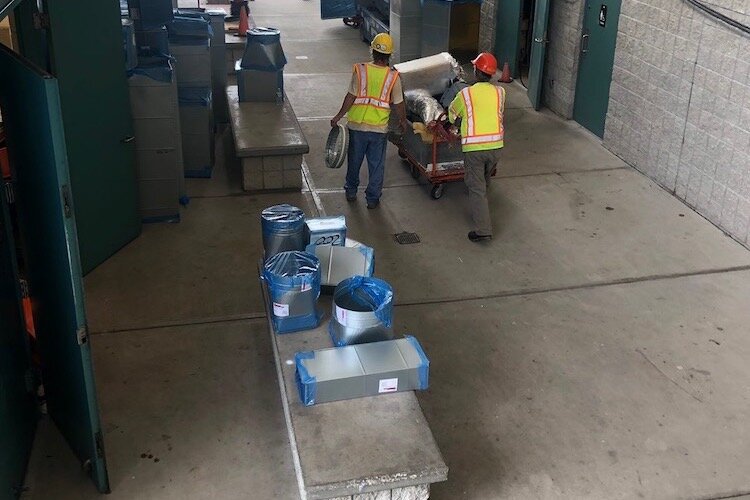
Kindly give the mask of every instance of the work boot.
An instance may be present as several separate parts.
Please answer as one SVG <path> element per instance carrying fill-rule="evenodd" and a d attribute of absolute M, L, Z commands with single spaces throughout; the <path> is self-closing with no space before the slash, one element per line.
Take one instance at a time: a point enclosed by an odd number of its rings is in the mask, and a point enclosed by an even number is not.
<path fill-rule="evenodd" d="M 346 199 L 348 202 L 352 202 L 356 201 L 356 193 L 352 194 L 346 193 Z"/>
<path fill-rule="evenodd" d="M 379 200 L 374 200 L 376 201 L 367 201 L 367 208 L 370 209 L 376 209 L 379 205 Z"/>

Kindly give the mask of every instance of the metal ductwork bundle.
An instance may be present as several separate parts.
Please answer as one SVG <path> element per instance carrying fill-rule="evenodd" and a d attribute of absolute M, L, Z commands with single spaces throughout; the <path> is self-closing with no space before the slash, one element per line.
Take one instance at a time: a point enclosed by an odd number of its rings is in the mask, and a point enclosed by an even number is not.
<path fill-rule="evenodd" d="M 394 65 L 399 72 L 404 90 L 424 89 L 432 96 L 439 96 L 457 79 L 462 79 L 464 73 L 457 61 L 447 52 Z"/>
<path fill-rule="evenodd" d="M 392 323 L 393 301 L 393 292 L 391 286 L 385 281 L 373 277 L 355 276 L 342 281 L 337 287 L 334 293 L 332 318 L 329 325 L 329 331 L 334 345 L 341 346 L 389 340 L 393 338 Z"/>
<path fill-rule="evenodd" d="M 419 118 L 422 123 L 427 124 L 437 120 L 445 111 L 438 101 L 425 89 L 412 89 L 405 92 L 404 96 L 406 103 L 407 111 L 412 115 Z"/>

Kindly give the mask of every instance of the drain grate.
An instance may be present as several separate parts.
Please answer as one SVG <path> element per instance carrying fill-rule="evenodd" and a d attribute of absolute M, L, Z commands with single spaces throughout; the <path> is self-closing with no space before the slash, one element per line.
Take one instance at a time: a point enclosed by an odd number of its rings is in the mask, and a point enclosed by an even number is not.
<path fill-rule="evenodd" d="M 403 245 L 420 243 L 421 241 L 419 236 L 417 233 L 403 232 L 402 233 L 394 234 L 394 238 L 397 243 Z"/>

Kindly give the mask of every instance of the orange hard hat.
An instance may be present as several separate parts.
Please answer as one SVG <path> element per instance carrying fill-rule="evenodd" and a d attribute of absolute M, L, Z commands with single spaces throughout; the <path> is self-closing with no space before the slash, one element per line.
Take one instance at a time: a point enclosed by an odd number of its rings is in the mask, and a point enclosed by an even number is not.
<path fill-rule="evenodd" d="M 490 53 L 486 52 L 482 52 L 471 62 L 476 68 L 484 73 L 489 75 L 493 75 L 497 70 L 498 64 L 495 56 Z"/>

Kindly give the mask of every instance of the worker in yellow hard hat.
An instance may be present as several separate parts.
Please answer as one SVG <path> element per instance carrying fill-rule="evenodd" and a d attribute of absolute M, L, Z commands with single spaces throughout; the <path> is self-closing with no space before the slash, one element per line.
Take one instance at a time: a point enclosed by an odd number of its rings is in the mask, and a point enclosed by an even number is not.
<path fill-rule="evenodd" d="M 343 116 L 347 114 L 349 134 L 348 165 L 344 189 L 347 201 L 355 201 L 359 182 L 360 168 L 365 157 L 367 158 L 369 179 L 365 195 L 368 209 L 378 208 L 381 196 L 384 178 L 384 165 L 387 142 L 387 131 L 392 104 L 397 111 L 402 128 L 406 129 L 408 125 L 401 82 L 398 72 L 389 66 L 391 55 L 393 51 L 393 40 L 389 34 L 381 33 L 374 37 L 371 44 L 372 62 L 354 65 L 350 86 L 339 112 L 331 121 L 331 126 L 336 127 Z"/>
<path fill-rule="evenodd" d="M 487 193 L 492 173 L 498 166 L 501 151 L 504 146 L 504 126 L 503 119 L 506 94 L 504 88 L 493 85 L 490 80 L 497 70 L 497 60 L 491 53 L 480 53 L 472 62 L 477 83 L 458 92 L 449 107 L 449 120 L 454 123 L 460 118 L 460 129 L 465 172 L 464 180 L 469 192 L 469 202 L 474 226 L 474 230 L 468 233 L 468 237 L 473 243 L 492 239 L 492 230 Z"/>

